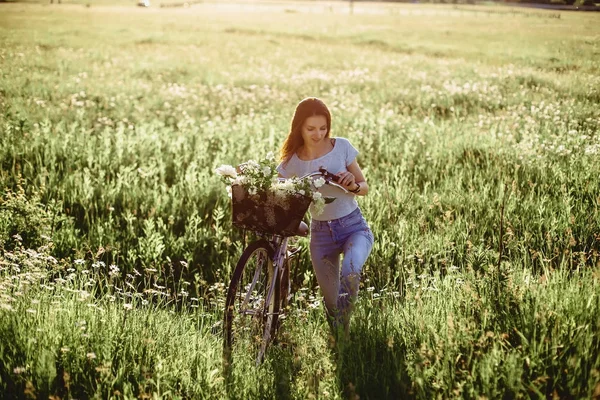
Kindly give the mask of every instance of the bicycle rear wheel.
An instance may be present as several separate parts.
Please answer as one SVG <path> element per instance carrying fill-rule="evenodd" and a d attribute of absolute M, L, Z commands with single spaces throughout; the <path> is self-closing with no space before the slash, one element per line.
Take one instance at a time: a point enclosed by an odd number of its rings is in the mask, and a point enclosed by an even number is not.
<path fill-rule="evenodd" d="M 274 253 L 270 244 L 265 240 L 259 240 L 250 244 L 244 251 L 237 264 L 228 289 L 225 307 L 224 320 L 224 361 L 229 364 L 254 358 L 257 364 L 262 362 L 266 351 L 275 334 L 280 304 L 280 284 L 278 274 L 274 271 L 273 260 Z"/>

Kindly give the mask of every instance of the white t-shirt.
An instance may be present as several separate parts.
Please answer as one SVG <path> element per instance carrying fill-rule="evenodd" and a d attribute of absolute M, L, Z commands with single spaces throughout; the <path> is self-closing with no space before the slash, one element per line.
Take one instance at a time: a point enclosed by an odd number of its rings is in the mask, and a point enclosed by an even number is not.
<path fill-rule="evenodd" d="M 290 178 L 295 176 L 300 177 L 313 172 L 317 172 L 320 167 L 324 167 L 330 172 L 334 174 L 343 171 L 347 171 L 347 167 L 353 162 L 358 154 L 358 152 L 346 138 L 335 138 L 334 148 L 328 153 L 323 156 L 313 160 L 307 161 L 301 160 L 295 153 L 284 167 L 282 162 L 276 169 L 284 178 Z M 337 198 L 331 203 L 326 205 L 322 213 L 317 216 L 311 203 L 310 210 L 313 219 L 322 221 L 326 221 L 340 218 L 349 214 L 359 206 L 353 193 L 345 193 L 337 187 L 328 185 L 323 185 L 319 190 L 323 196 Z"/>

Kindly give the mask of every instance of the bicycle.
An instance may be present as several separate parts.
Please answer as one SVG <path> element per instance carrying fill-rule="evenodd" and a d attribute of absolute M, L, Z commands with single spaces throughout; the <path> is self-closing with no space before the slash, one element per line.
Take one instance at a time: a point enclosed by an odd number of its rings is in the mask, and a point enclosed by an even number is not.
<path fill-rule="evenodd" d="M 245 248 L 234 270 L 227 292 L 225 307 L 223 328 L 224 332 L 224 359 L 227 364 L 231 363 L 238 353 L 247 355 L 249 352 L 256 353 L 256 365 L 260 364 L 263 360 L 268 347 L 276 337 L 278 329 L 288 303 L 291 297 L 290 262 L 300 252 L 300 248 L 288 253 L 288 239 L 297 235 L 299 227 L 303 224 L 302 219 L 310 204 L 310 197 L 309 200 L 300 204 L 296 210 L 292 210 L 291 222 L 283 229 L 265 229 L 261 226 L 236 225 L 234 218 L 234 225 L 253 231 L 260 237 Z M 335 182 L 337 177 L 321 167 L 318 172 L 309 173 L 300 179 L 322 177 L 326 184 L 332 185 L 348 193 L 344 187 Z M 231 198 L 235 199 L 235 192 Z M 234 201 L 234 215 L 236 210 Z"/>

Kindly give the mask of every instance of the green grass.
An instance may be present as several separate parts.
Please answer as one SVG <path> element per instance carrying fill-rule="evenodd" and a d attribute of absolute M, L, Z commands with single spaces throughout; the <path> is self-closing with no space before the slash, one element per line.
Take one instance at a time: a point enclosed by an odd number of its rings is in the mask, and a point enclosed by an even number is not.
<path fill-rule="evenodd" d="M 62 398 L 161 396 L 175 398 L 428 398 L 588 398 L 600 392 L 599 280 L 600 222 L 600 83 L 599 17 L 583 13 L 552 13 L 484 7 L 378 4 L 355 4 L 355 15 L 348 15 L 347 4 L 285 2 L 197 4 L 189 8 L 134 7 L 92 2 L 89 8 L 81 5 L 3 4 L 0 16 L 0 183 L 0 389 L 15 397 L 58 395 Z M 332 349 L 306 249 L 293 273 L 294 285 L 309 288 L 303 296 L 296 296 L 279 345 L 272 349 L 264 365 L 240 364 L 227 376 L 221 369 L 221 338 L 212 327 L 220 321 L 224 287 L 241 250 L 241 233 L 231 226 L 229 199 L 213 168 L 262 156 L 282 145 L 296 102 L 311 94 L 323 98 L 333 113 L 332 134 L 349 138 L 360 151 L 359 160 L 372 189 L 360 203 L 376 237 L 375 246 L 365 268 L 361 298 L 353 322 L 353 337 L 346 347 Z"/>

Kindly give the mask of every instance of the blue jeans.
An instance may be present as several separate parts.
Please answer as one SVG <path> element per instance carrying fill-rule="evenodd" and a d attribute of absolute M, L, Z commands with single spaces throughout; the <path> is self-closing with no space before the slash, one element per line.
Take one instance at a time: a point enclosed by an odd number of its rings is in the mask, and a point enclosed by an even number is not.
<path fill-rule="evenodd" d="M 341 218 L 329 221 L 311 220 L 311 230 L 310 247 L 311 259 L 317 279 L 323 295 L 326 308 L 329 315 L 333 320 L 334 324 L 342 322 L 347 325 L 350 311 L 353 303 L 358 294 L 361 272 L 364 264 L 372 249 L 374 237 L 359 208 Z M 343 253 L 343 258 L 340 269 L 340 257 Z"/>

